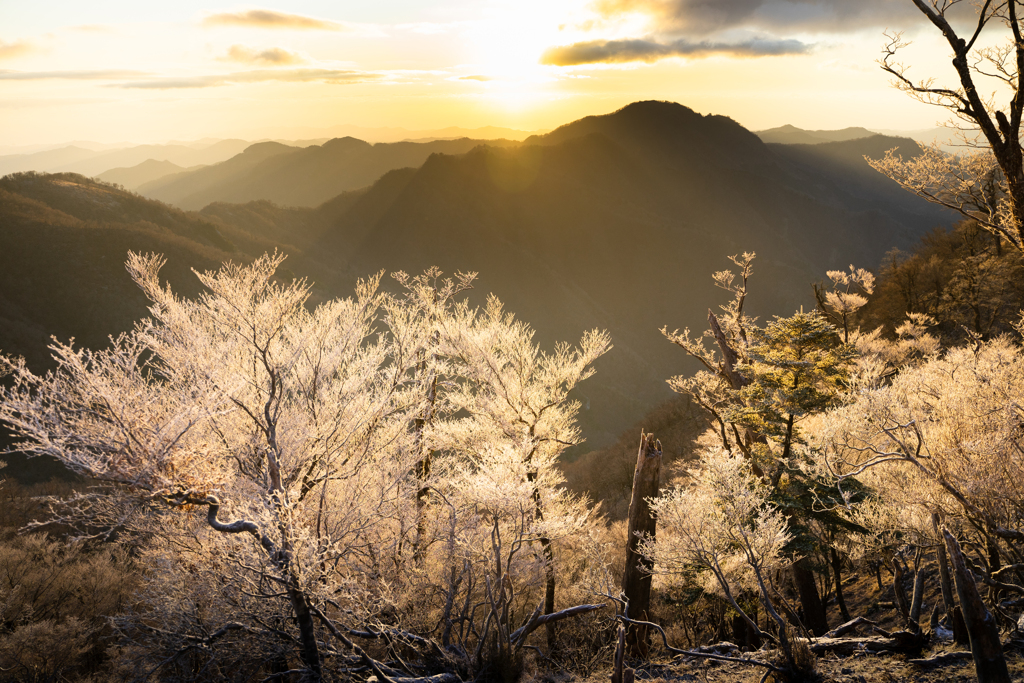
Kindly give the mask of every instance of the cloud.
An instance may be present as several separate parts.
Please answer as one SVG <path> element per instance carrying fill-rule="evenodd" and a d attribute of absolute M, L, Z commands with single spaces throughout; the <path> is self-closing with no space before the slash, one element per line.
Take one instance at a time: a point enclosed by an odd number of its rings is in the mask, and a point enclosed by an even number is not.
<path fill-rule="evenodd" d="M 284 66 L 306 63 L 307 60 L 298 54 L 284 49 L 276 47 L 258 50 L 241 45 L 232 45 L 224 57 L 218 58 L 222 61 L 228 61 L 259 65 Z"/>
<path fill-rule="evenodd" d="M 5 59 L 11 59 L 16 58 L 28 53 L 32 52 L 35 48 L 32 44 L 26 41 L 19 41 L 11 43 L 0 41 L 0 60 Z"/>
<path fill-rule="evenodd" d="M 652 20 L 652 32 L 705 36 L 720 31 L 736 28 L 751 28 L 767 30 L 848 32 L 869 27 L 888 27 L 899 28 L 922 22 L 924 17 L 909 0 L 598 0 L 594 7 L 601 16 L 608 17 L 631 13 L 646 15 Z"/>
<path fill-rule="evenodd" d="M 114 27 L 106 25 L 94 24 L 84 24 L 82 25 L 77 25 L 69 27 L 68 30 L 87 33 L 116 33 Z"/>
<path fill-rule="evenodd" d="M 79 70 L 51 71 L 33 72 L 6 70 L 0 70 L 0 80 L 46 80 L 53 79 L 76 80 L 114 80 L 147 76 L 145 72 L 126 70 Z"/>
<path fill-rule="evenodd" d="M 346 30 L 345 26 L 339 23 L 305 16 L 262 9 L 254 9 L 245 11 L 213 14 L 205 17 L 201 23 L 205 26 L 238 26 L 254 28 L 279 29 L 321 30 L 335 31 Z"/>
<path fill-rule="evenodd" d="M 312 69 L 275 69 L 273 70 L 255 70 L 232 73 L 190 77 L 164 77 L 121 83 L 118 87 L 130 89 L 170 89 L 201 88 L 237 84 L 272 81 L 295 82 L 322 82 L 332 84 L 351 84 L 378 81 L 384 78 L 380 73 L 350 70 Z"/>
<path fill-rule="evenodd" d="M 492 80 L 492 78 L 484 75 L 464 75 L 466 76 L 461 76 L 456 80 L 465 80 L 478 81 L 483 82 Z"/>
<path fill-rule="evenodd" d="M 543 53 L 540 60 L 542 64 L 564 66 L 599 63 L 651 62 L 670 57 L 704 57 L 717 54 L 739 57 L 754 57 L 799 54 L 808 52 L 811 46 L 794 39 L 771 39 L 755 38 L 736 42 L 691 41 L 682 39 L 664 43 L 649 39 L 597 40 L 550 48 Z"/>

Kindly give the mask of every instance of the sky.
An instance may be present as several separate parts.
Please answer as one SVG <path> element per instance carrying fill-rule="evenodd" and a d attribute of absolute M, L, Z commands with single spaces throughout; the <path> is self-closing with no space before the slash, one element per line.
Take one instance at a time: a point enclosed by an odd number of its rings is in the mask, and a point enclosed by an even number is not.
<path fill-rule="evenodd" d="M 909 0 L 381 0 L 366 1 L 276 0 L 256 5 L 204 0 L 151 3 L 134 0 L 0 0 L 0 148 L 78 140 L 145 143 L 208 138 L 312 137 L 332 126 L 399 127 L 411 130 L 492 126 L 543 131 L 590 114 L 608 113 L 636 100 L 676 100 L 703 114 L 726 114 L 754 131 L 787 124 L 810 129 L 833 129 L 851 126 L 892 129 L 927 129 L 947 119 L 945 111 L 919 103 L 893 89 L 878 64 L 887 31 L 903 31 L 912 76 L 950 82 L 949 49 Z"/>

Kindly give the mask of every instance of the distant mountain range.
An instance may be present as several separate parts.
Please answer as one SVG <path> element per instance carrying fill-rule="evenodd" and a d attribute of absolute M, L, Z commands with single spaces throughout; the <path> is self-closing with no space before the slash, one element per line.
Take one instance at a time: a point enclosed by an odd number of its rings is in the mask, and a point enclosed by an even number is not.
<path fill-rule="evenodd" d="M 50 333 L 95 347 L 145 313 L 144 303 L 127 278 L 122 265 L 128 249 L 167 253 L 167 276 L 177 291 L 194 295 L 197 284 L 188 267 L 211 268 L 224 259 L 245 260 L 276 247 L 289 255 L 284 276 L 308 276 L 317 283 L 316 298 L 349 294 L 356 278 L 379 270 L 417 272 L 429 266 L 481 273 L 470 299 L 481 303 L 487 291 L 499 295 L 508 310 L 537 328 L 537 340 L 548 347 L 556 340 L 575 340 L 589 327 L 609 329 L 615 348 L 597 363 L 598 374 L 581 386 L 582 426 L 590 447 L 602 447 L 669 394 L 664 379 L 694 368 L 658 331 L 659 327 L 705 329 L 707 313 L 728 297 L 711 283 L 711 273 L 728 267 L 727 255 L 757 251 L 748 309 L 754 316 L 787 315 L 801 305 L 813 305 L 810 283 L 821 280 L 826 270 L 854 264 L 874 269 L 892 247 L 908 248 L 936 225 L 950 225 L 955 218 L 901 189 L 868 167 L 862 158 L 898 146 L 906 156 L 921 152 L 913 140 L 878 136 L 814 145 L 767 144 L 726 116 L 702 116 L 679 104 L 641 101 L 608 115 L 588 117 L 518 144 L 460 143 L 447 152 L 418 150 L 423 163 L 406 163 L 314 207 L 280 206 L 265 198 L 245 203 L 215 202 L 191 213 L 74 175 L 22 175 L 0 180 L 0 349 L 25 355 L 33 366 L 45 368 L 45 344 Z M 323 175 L 345 175 L 362 154 L 367 168 L 401 149 L 341 139 L 308 150 L 267 143 L 248 148 L 239 158 L 180 176 L 209 179 L 210 188 L 231 178 L 249 178 L 237 188 L 272 190 L 291 175 L 288 193 L 329 186 Z M 199 176 L 250 158 L 249 175 Z M 273 173 L 252 173 L 272 161 Z M 209 190 L 197 181 L 192 195 Z"/>
<path fill-rule="evenodd" d="M 258 200 L 268 200 L 287 206 L 317 206 L 342 192 L 368 186 L 389 171 L 399 168 L 420 166 L 433 154 L 463 154 L 486 141 L 465 138 L 418 143 L 406 142 L 372 144 L 347 136 L 301 149 L 270 142 L 253 145 L 235 157 L 216 165 L 166 176 L 137 186 L 139 194 L 187 209 L 198 210 L 213 202 L 241 203 Z M 486 144 L 506 146 L 519 144 L 506 140 L 491 140 Z"/>
<path fill-rule="evenodd" d="M 765 143 L 796 144 L 819 144 L 825 142 L 839 142 L 879 135 L 894 137 L 910 138 L 923 145 L 931 145 L 936 143 L 946 152 L 963 152 L 966 148 L 958 130 L 944 127 L 913 130 L 881 129 L 873 131 L 858 127 L 835 130 L 804 130 L 791 125 L 785 125 L 781 127 L 755 132 Z M 969 139 L 977 140 L 977 134 Z"/>
<path fill-rule="evenodd" d="M 237 139 L 224 140 L 212 139 L 188 142 L 173 142 L 165 144 L 133 145 L 129 144 L 113 145 L 88 142 L 69 143 L 64 145 L 9 148 L 8 154 L 0 154 L 0 176 L 15 172 L 29 171 L 46 172 L 73 172 L 92 177 L 99 176 L 113 169 L 128 168 L 150 160 L 170 162 L 182 167 L 213 164 L 226 160 L 243 151 L 254 142 L 251 137 L 249 141 Z M 470 129 L 455 127 L 432 130 L 410 130 L 402 128 L 376 128 L 345 125 L 338 125 L 325 129 L 295 128 L 293 139 L 280 139 L 272 140 L 294 147 L 304 147 L 321 144 L 335 138 L 354 137 L 373 143 L 406 141 L 421 142 L 467 138 L 482 140 L 504 139 L 520 141 L 534 132 L 493 126 Z M 264 138 L 255 142 L 267 142 Z"/>
<path fill-rule="evenodd" d="M 767 143 L 796 144 L 816 144 L 824 142 L 838 142 L 873 136 L 878 133 L 859 127 L 854 127 L 837 130 L 804 130 L 791 125 L 785 125 L 780 127 L 757 132 L 756 135 L 763 141 Z"/>
<path fill-rule="evenodd" d="M 142 145 L 112 150 L 93 150 L 72 146 L 29 154 L 0 156 L 0 176 L 15 172 L 27 171 L 48 172 L 74 172 L 90 177 L 99 175 L 114 168 L 134 166 L 148 160 L 167 161 L 183 167 L 218 163 L 244 151 L 251 143 L 243 140 L 223 140 L 198 148 L 180 144 L 158 145 Z"/>

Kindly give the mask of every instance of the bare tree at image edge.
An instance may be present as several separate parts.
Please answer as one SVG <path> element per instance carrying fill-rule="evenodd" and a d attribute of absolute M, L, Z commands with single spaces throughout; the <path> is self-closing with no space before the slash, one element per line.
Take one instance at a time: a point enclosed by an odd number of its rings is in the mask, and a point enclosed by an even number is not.
<path fill-rule="evenodd" d="M 909 75 L 909 67 L 897 60 L 898 52 L 908 45 L 900 33 L 888 33 L 880 64 L 882 69 L 894 77 L 893 86 L 925 103 L 947 109 L 971 131 L 979 131 L 982 138 L 977 145 L 988 149 L 969 154 L 950 155 L 933 146 L 917 158 L 904 161 L 890 150 L 882 160 L 867 160 L 876 169 L 923 198 L 959 212 L 1024 252 L 1024 154 L 1019 141 L 1024 101 L 1018 77 L 1024 67 L 1024 31 L 1021 24 L 1024 4 L 1016 0 L 997 2 L 987 0 L 978 8 L 976 17 L 967 31 L 960 33 L 952 26 L 949 14 L 964 4 L 962 0 L 910 0 L 945 37 L 952 51 L 952 62 L 959 84 L 947 87 L 937 85 L 932 78 L 914 82 Z M 995 104 L 995 94 L 986 99 L 978 85 L 993 83 L 983 79 L 994 79 L 999 88 L 1009 89 L 1011 95 L 1002 109 Z M 1000 23 L 1010 34 L 1005 42 L 991 47 L 982 47 L 985 38 L 998 29 Z"/>

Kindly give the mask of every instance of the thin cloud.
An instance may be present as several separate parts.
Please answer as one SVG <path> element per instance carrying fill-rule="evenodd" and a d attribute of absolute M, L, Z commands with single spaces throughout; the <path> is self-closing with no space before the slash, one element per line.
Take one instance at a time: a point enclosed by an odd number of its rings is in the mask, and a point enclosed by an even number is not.
<path fill-rule="evenodd" d="M 26 41 L 20 41 L 9 43 L 0 41 L 0 60 L 5 59 L 11 59 L 19 57 L 32 52 L 35 48 L 32 44 Z"/>
<path fill-rule="evenodd" d="M 6 70 L 0 70 L 0 80 L 48 80 L 52 79 L 73 80 L 115 80 L 145 76 L 146 72 L 126 70 L 76 70 L 54 71 L 39 71 L 33 72 Z"/>
<path fill-rule="evenodd" d="M 120 83 L 119 87 L 129 89 L 177 89 L 213 87 L 227 85 L 273 81 L 292 82 L 322 82 L 330 84 L 351 84 L 378 81 L 383 79 L 382 74 L 351 70 L 312 69 L 280 69 L 278 70 L 256 70 L 214 75 L 190 77 L 166 77 Z"/>
<path fill-rule="evenodd" d="M 232 45 L 226 55 L 220 58 L 221 61 L 227 61 L 258 65 L 285 66 L 306 63 L 307 60 L 298 54 L 284 49 L 275 47 L 261 50 L 254 49 L 241 45 Z"/>
<path fill-rule="evenodd" d="M 623 40 L 594 40 L 550 48 L 542 54 L 540 61 L 544 65 L 567 66 L 601 63 L 652 62 L 671 57 L 705 57 L 713 55 L 724 55 L 736 57 L 757 57 L 802 54 L 808 52 L 812 46 L 793 39 L 753 39 L 737 42 L 690 41 L 685 39 L 664 43 L 649 39 L 627 39 Z"/>
<path fill-rule="evenodd" d="M 464 75 L 466 76 L 461 76 L 456 80 L 463 80 L 478 81 L 483 82 L 493 80 L 492 78 L 484 75 Z"/>
<path fill-rule="evenodd" d="M 68 30 L 87 33 L 116 33 L 114 27 L 106 25 L 94 24 L 83 24 L 83 25 L 70 26 Z"/>
<path fill-rule="evenodd" d="M 203 19 L 202 24 L 209 27 L 224 26 L 237 26 L 270 29 L 289 29 L 339 31 L 347 29 L 344 25 L 336 22 L 300 15 L 284 13 L 271 10 L 259 9 L 245 11 L 213 14 L 207 16 Z"/>

